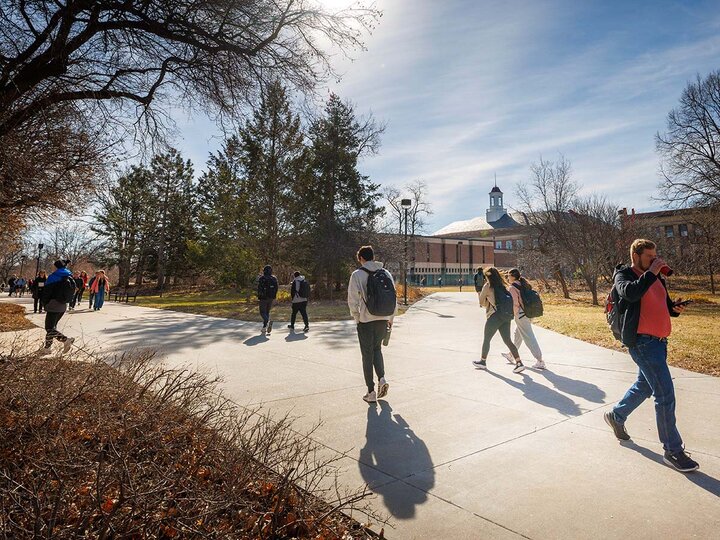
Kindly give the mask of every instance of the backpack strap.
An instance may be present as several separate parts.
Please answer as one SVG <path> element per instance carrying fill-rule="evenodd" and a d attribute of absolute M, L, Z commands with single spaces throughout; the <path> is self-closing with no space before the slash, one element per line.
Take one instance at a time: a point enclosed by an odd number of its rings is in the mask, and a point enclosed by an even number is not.
<path fill-rule="evenodd" d="M 366 272 L 370 275 L 373 275 L 374 273 L 375 272 L 371 271 L 363 266 L 361 266 L 360 269 Z"/>

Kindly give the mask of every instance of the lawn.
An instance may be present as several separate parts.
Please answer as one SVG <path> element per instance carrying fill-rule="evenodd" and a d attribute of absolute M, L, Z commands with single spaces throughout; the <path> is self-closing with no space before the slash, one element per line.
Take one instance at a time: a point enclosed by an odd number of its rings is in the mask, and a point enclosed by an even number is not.
<path fill-rule="evenodd" d="M 25 310 L 24 306 L 14 304 L 2 303 L 0 305 L 0 332 L 4 332 L 34 328 L 36 326 L 25 317 Z"/>
<path fill-rule="evenodd" d="M 681 317 L 672 319 L 673 331 L 669 341 L 669 363 L 674 366 L 701 373 L 720 376 L 720 338 L 717 330 L 720 325 L 720 297 L 679 290 L 675 293 L 671 293 L 673 297 L 693 298 L 695 301 Z M 602 306 L 593 306 L 588 295 L 580 293 L 572 293 L 573 299 L 569 300 L 550 294 L 543 294 L 545 316 L 533 321 L 537 325 L 554 331 L 611 349 L 623 350 L 620 342 L 616 341 L 608 328 Z"/>

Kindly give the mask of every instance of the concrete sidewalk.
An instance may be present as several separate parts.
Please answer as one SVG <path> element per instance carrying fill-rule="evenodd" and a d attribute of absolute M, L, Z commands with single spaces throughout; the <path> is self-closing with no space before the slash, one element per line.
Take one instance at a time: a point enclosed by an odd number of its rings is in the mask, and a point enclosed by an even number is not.
<path fill-rule="evenodd" d="M 109 303 L 100 312 L 78 311 L 63 317 L 60 327 L 89 346 L 108 350 L 153 347 L 163 352 L 169 365 L 191 365 L 223 375 L 225 392 L 241 405 L 260 404 L 275 412 L 296 414 L 299 431 L 324 421 L 313 437 L 342 458 L 343 481 L 352 488 L 367 483 L 378 496 L 372 504 L 389 516 L 394 529 L 386 529 L 387 538 L 718 538 L 720 529 L 720 379 L 673 368 L 676 383 L 678 428 L 701 470 L 686 476 L 662 465 L 662 448 L 658 442 L 651 400 L 635 412 L 626 425 L 634 441 L 620 445 L 601 417 L 635 380 L 636 368 L 628 355 L 594 346 L 536 327 L 549 370 L 515 375 L 499 353 L 505 351 L 498 335 L 493 342 L 486 372 L 474 370 L 470 362 L 480 355 L 484 314 L 478 307 L 476 293 L 434 293 L 398 318 L 384 359 L 391 392 L 376 406 L 369 406 L 360 399 L 365 390 L 355 329 L 351 322 L 312 323 L 310 334 L 289 334 L 284 321 L 276 321 L 272 337 L 260 337 L 258 324 Z M 520 349 L 528 365 L 533 363 L 526 348 Z M 41 326 L 42 317 L 30 314 L 30 318 Z M 24 303 L 28 300 L 2 299 Z"/>

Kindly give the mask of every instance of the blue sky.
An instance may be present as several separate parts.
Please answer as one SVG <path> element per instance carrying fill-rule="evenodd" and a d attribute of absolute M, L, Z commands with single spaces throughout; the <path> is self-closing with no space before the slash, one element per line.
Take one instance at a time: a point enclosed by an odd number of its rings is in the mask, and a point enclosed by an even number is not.
<path fill-rule="evenodd" d="M 366 38 L 367 51 L 354 53 L 353 63 L 339 57 L 335 65 L 344 77 L 320 92 L 332 90 L 355 103 L 358 112 L 370 112 L 387 125 L 380 154 L 363 160 L 361 170 L 380 184 L 401 185 L 410 180 L 426 180 L 435 212 L 427 228 L 430 233 L 450 222 L 484 214 L 495 172 L 509 207 L 515 203 L 514 187 L 529 178 L 529 165 L 541 157 L 555 159 L 560 152 L 573 163 L 574 177 L 587 191 L 602 194 L 622 206 L 642 211 L 662 208 L 662 203 L 650 199 L 658 194 L 658 157 L 654 148 L 654 134 L 664 129 L 666 115 L 676 104 L 688 81 L 720 67 L 720 14 L 717 2 L 665 1 L 543 1 L 379 0 L 375 5 L 385 12 L 376 31 Z M 178 116 L 179 136 L 176 145 L 202 170 L 209 152 L 218 148 L 217 129 L 206 118 Z M 321 0 L 332 8 L 345 5 L 345 0 Z"/>

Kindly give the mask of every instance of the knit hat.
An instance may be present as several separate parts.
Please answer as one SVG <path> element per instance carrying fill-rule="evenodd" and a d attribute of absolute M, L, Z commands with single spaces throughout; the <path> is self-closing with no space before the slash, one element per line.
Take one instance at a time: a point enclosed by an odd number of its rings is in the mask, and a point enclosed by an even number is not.
<path fill-rule="evenodd" d="M 263 270 L 263 274 L 267 276 L 273 275 L 272 274 L 272 268 L 270 265 L 266 265 Z"/>
<path fill-rule="evenodd" d="M 58 269 L 65 268 L 66 266 L 66 262 L 62 260 L 57 260 L 52 264 Z"/>

